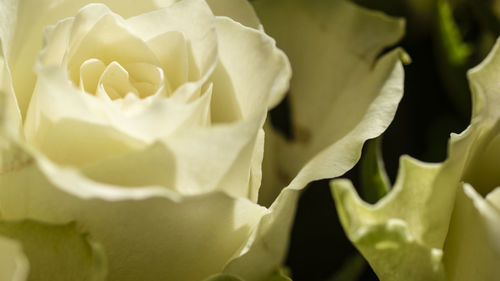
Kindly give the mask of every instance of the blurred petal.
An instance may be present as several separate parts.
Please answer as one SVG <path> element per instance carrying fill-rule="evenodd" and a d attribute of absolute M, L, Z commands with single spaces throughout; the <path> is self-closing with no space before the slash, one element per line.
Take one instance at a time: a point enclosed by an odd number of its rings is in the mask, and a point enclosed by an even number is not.
<path fill-rule="evenodd" d="M 494 280 L 500 276 L 500 269 L 498 266 L 500 263 L 500 210 L 496 208 L 478 194 L 471 185 L 466 184 L 461 188 L 459 188 L 456 199 L 454 211 L 451 219 L 450 226 L 444 248 L 444 263 L 449 280 Z"/>
<path fill-rule="evenodd" d="M 62 281 L 71 280 L 76 280 L 102 281 L 106 280 L 107 269 L 104 253 L 100 247 L 89 239 L 88 235 L 80 233 L 76 228 L 75 224 L 59 225 L 49 225 L 31 221 L 10 222 L 0 221 L 0 234 L 2 238 L 7 237 L 11 239 L 15 239 L 21 246 L 25 255 L 26 261 L 18 260 L 27 264 L 17 264 L 25 269 L 22 271 L 17 272 L 19 278 L 28 272 L 29 280 L 58 280 Z M 5 272 L 2 269 L 0 276 Z M 29 270 L 27 270 L 28 264 L 29 262 Z"/>
<path fill-rule="evenodd" d="M 443 254 L 441 248 L 432 248 L 425 242 L 423 235 L 429 222 L 425 212 L 427 206 L 428 198 L 434 195 L 432 183 L 440 169 L 439 165 L 421 163 L 408 157 L 402 157 L 399 175 L 393 189 L 389 194 L 374 205 L 369 205 L 360 199 L 351 183 L 346 180 L 332 180 L 332 190 L 341 222 L 347 235 L 370 264 L 379 278 L 385 281 L 412 280 L 445 280 L 441 259 Z"/>
<path fill-rule="evenodd" d="M 19 134 L 21 129 L 21 115 L 17 103 L 17 99 L 14 92 L 11 75 L 8 65 L 8 57 L 12 40 L 16 20 L 16 14 L 17 8 L 16 6 L 17 0 L 9 0 L 0 2 L 0 17 L 2 20 L 0 26 L 0 103 L 2 108 L 6 108 L 2 111 L 1 118 L 8 121 L 2 125 L 13 134 Z"/>
<path fill-rule="evenodd" d="M 402 37 L 404 30 L 404 22 L 379 13 L 362 9 L 347 1 L 256 0 L 252 2 L 267 32 L 277 41 L 277 45 L 284 50 L 291 62 L 293 73 L 290 91 L 293 142 L 288 142 L 278 136 L 274 146 L 265 149 L 276 154 L 275 163 L 268 165 L 275 170 L 265 170 L 264 179 L 271 174 L 280 174 L 287 184 L 298 173 L 293 185 L 302 186 L 313 180 L 338 176 L 350 169 L 359 158 L 363 142 L 382 133 L 392 120 L 403 91 L 403 71 L 400 59 L 402 50 L 395 50 L 379 57 L 383 50 L 395 43 Z"/>
<path fill-rule="evenodd" d="M 212 11 L 216 16 L 224 16 L 232 19 L 244 25 L 258 30 L 261 26 L 260 22 L 253 8 L 250 3 L 246 0 L 206 0 Z"/>
<path fill-rule="evenodd" d="M 11 281 L 23 281 L 27 280 L 29 269 L 29 263 L 27 258 L 22 249 L 22 245 L 17 241 L 0 235 L 0 280 Z"/>
<path fill-rule="evenodd" d="M 22 128 L 22 124 L 21 115 L 17 103 L 16 97 L 13 90 L 11 80 L 10 73 L 7 67 L 7 63 L 1 53 L 0 53 L 0 106 L 2 110 L 0 114 L 0 119 L 5 120 L 5 122 L 1 122 L 3 129 L 9 131 L 13 135 L 20 135 Z M 0 45 L 0 52 L 1 52 L 1 43 Z"/>
<path fill-rule="evenodd" d="M 498 209 L 500 210 L 500 187 L 497 187 L 491 192 L 487 195 L 486 199 L 493 205 Z"/>
<path fill-rule="evenodd" d="M 204 280 L 205 281 L 245 281 L 233 275 L 225 274 L 218 274 L 213 276 L 212 276 Z"/>

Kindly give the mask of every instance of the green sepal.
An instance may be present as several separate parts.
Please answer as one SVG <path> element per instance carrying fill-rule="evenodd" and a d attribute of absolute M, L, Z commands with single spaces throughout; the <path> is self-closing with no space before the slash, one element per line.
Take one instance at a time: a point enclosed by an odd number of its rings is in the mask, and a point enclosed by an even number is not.
<path fill-rule="evenodd" d="M 381 137 L 367 141 L 365 145 L 360 163 L 360 175 L 363 192 L 364 200 L 370 203 L 374 203 L 387 194 L 390 189 L 390 184 L 383 161 L 381 151 Z"/>

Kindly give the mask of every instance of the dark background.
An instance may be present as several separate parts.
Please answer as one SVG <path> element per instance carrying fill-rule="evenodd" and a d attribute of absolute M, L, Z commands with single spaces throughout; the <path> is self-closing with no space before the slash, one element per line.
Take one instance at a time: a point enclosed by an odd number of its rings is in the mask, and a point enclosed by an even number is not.
<path fill-rule="evenodd" d="M 477 0 L 448 1 L 432 0 L 417 0 L 420 4 L 411 4 L 412 1 L 388 0 L 382 1 L 358 0 L 358 4 L 386 12 L 390 15 L 407 18 L 407 33 L 400 45 L 408 52 L 413 62 L 405 67 L 405 92 L 393 122 L 382 137 L 382 149 L 385 166 L 391 182 L 395 180 L 400 155 L 407 154 L 422 161 L 439 162 L 446 158 L 446 148 L 449 134 L 453 132 L 459 133 L 469 124 L 470 114 L 470 94 L 466 77 L 466 70 L 480 62 L 486 55 L 499 33 L 498 20 L 492 9 L 493 1 Z M 294 281 L 326 281 L 331 279 L 347 258 L 355 254 L 356 250 L 347 239 L 340 225 L 329 189 L 327 180 L 311 183 L 301 197 L 291 238 L 291 243 L 286 263 L 291 272 Z M 359 164 L 345 175 L 359 187 Z M 379 280 L 367 264 L 359 280 Z M 283 114 L 285 104 L 279 106 L 272 114 L 276 115 Z"/>

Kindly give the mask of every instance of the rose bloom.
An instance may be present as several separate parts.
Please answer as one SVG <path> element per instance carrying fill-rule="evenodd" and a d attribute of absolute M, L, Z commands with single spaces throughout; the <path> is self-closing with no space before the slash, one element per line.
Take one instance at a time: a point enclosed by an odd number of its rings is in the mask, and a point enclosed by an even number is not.
<path fill-rule="evenodd" d="M 406 156 L 402 158 L 399 173 L 392 191 L 374 205 L 367 204 L 358 197 L 351 183 L 345 180 L 336 180 L 332 182 L 332 191 L 336 200 L 339 214 L 346 233 L 370 264 L 381 281 L 418 280 L 447 280 L 451 281 L 480 280 L 500 280 L 500 173 L 498 172 L 500 155 L 500 133 L 499 129 L 500 113 L 500 87 L 498 81 L 500 66 L 500 41 L 496 42 L 494 48 L 482 63 L 468 72 L 473 104 L 471 121 L 469 127 L 459 135 L 453 134 L 450 139 L 447 160 L 439 164 L 424 163 Z"/>
<path fill-rule="evenodd" d="M 342 1 L 322 2 L 309 6 L 299 1 L 256 1 L 255 6 L 269 28 L 288 50 L 292 63 L 265 32 L 253 8 L 246 0 L 110 1 L 3 0 L 0 4 L 0 35 L 2 51 L 0 59 L 1 124 L 0 221 L 0 272 L 10 280 L 188 280 L 288 280 L 279 271 L 286 252 L 289 233 L 299 192 L 312 180 L 341 175 L 356 163 L 364 141 L 382 133 L 391 121 L 402 93 L 401 50 L 395 50 L 379 57 L 380 52 L 402 36 L 402 22 Z M 289 89 L 296 131 L 293 141 L 285 140 L 267 123 L 264 134 L 267 111 L 280 102 Z M 296 19 L 294 30 L 289 29 L 289 16 Z M 290 87 L 291 68 L 296 74 Z M 380 36 L 371 39 L 372 32 L 380 32 Z M 309 14 L 322 15 L 312 21 Z"/>

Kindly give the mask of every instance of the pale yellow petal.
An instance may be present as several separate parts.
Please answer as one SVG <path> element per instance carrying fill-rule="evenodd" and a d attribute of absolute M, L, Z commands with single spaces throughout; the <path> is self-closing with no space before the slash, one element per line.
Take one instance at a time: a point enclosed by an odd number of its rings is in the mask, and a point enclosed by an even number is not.
<path fill-rule="evenodd" d="M 430 198 L 436 195 L 432 184 L 441 169 L 441 165 L 421 163 L 408 157 L 402 157 L 400 164 L 400 170 L 394 188 L 384 197 L 373 206 L 360 199 L 350 181 L 346 180 L 332 180 L 332 190 L 341 222 L 348 237 L 369 263 L 379 278 L 385 281 L 414 280 L 445 280 L 444 269 L 442 261 L 443 252 L 441 248 L 432 247 L 426 240 L 425 234 L 431 221 L 425 212 Z M 437 217 L 442 214 L 436 213 Z"/>
<path fill-rule="evenodd" d="M 250 178 L 255 161 L 254 150 L 257 154 L 260 149 L 255 145 L 263 145 L 259 133 L 263 122 L 264 114 L 245 121 L 232 124 L 215 125 L 209 128 L 182 129 L 164 141 L 175 156 L 176 162 L 176 185 L 182 194 L 195 194 L 219 190 L 225 191 L 233 196 L 249 198 L 253 201 L 257 201 L 255 187 L 251 188 Z M 251 178 L 256 181 L 255 175 Z"/>
<path fill-rule="evenodd" d="M 193 56 L 195 62 L 194 69 L 189 69 L 189 73 L 194 76 L 194 79 L 199 79 L 212 71 L 215 66 L 217 54 L 217 49 L 214 16 L 205 1 L 199 0 L 185 0 L 174 4 L 165 8 L 131 18 L 127 20 L 127 25 L 137 33 L 143 40 L 148 41 L 162 34 L 173 31 L 181 32 L 192 49 Z"/>
<path fill-rule="evenodd" d="M 243 118 L 247 118 L 264 109 L 272 107 L 279 103 L 288 89 L 291 73 L 291 69 L 286 55 L 276 47 L 273 39 L 260 31 L 246 27 L 228 18 L 220 17 L 217 20 L 217 32 L 219 45 L 219 57 L 222 64 L 230 77 Z M 216 85 L 219 81 L 213 81 Z"/>
<path fill-rule="evenodd" d="M 160 187 L 124 188 L 95 182 L 84 177 L 74 170 L 61 168 L 44 161 L 40 156 L 37 161 L 33 161 L 9 173 L 0 175 L 0 209 L 4 217 L 10 219 L 29 218 L 46 222 L 61 223 L 76 220 L 80 229 L 87 232 L 104 247 L 109 263 L 109 280 L 158 280 L 158 276 L 168 276 L 169 279 L 183 281 L 201 280 L 222 270 L 226 262 L 240 249 L 267 210 L 245 199 L 235 199 L 222 193 L 213 193 L 197 196 L 182 197 Z"/>
<path fill-rule="evenodd" d="M 240 277 L 245 280 L 260 281 L 266 281 L 269 276 L 276 271 L 283 265 L 286 253 L 288 248 L 290 236 L 290 231 L 294 218 L 301 187 L 285 188 L 280 194 L 270 208 L 268 213 L 264 215 L 252 235 L 247 241 L 246 244 L 225 267 L 224 272 L 233 274 Z"/>
<path fill-rule="evenodd" d="M 450 226 L 444 248 L 444 257 L 443 259 L 448 279 L 456 281 L 479 280 L 494 280 L 500 276 L 500 269 L 498 265 L 500 264 L 500 210 L 494 207 L 477 193 L 472 186 L 466 184 L 458 190 L 454 211 L 451 219 Z"/>
<path fill-rule="evenodd" d="M 8 13 L 14 17 L 15 26 L 10 26 L 10 36 L 7 53 L 9 66 L 12 72 L 14 87 L 22 116 L 25 116 L 34 86 L 35 82 L 35 74 L 33 70 L 35 59 L 42 47 L 43 37 L 43 29 L 48 26 L 56 24 L 59 20 L 76 15 L 78 10 L 84 6 L 95 1 L 85 0 L 78 0 L 74 1 L 64 0 L 27 0 L 23 1 L 8 1 L 9 8 Z M 151 0 L 141 1 L 139 5 L 136 0 L 103 0 L 98 2 L 105 4 L 113 11 L 125 18 L 153 10 L 158 6 Z"/>
<path fill-rule="evenodd" d="M 180 128 L 187 129 L 193 127 L 205 126 L 210 123 L 210 109 L 211 87 L 200 99 L 188 104 L 181 104 L 171 101 L 160 96 L 136 102 L 127 107 L 126 103 L 116 104 L 104 102 L 99 98 L 88 94 L 81 91 L 69 82 L 60 69 L 50 68 L 39 72 L 38 85 L 31 103 L 30 109 L 25 126 L 25 134 L 28 141 L 43 151 L 53 159 L 59 162 L 69 161 L 74 164 L 81 164 L 140 148 L 146 143 L 150 143 L 167 137 Z M 66 159 L 61 159 L 58 154 Z"/>
<path fill-rule="evenodd" d="M 333 1 L 269 0 L 257 0 L 252 2 L 266 32 L 276 39 L 278 47 L 284 50 L 291 62 L 293 73 L 290 89 L 290 107 L 292 136 L 294 140 L 290 142 L 278 136 L 273 146 L 266 147 L 266 151 L 273 151 L 279 161 L 269 164 L 272 170 L 264 170 L 264 178 L 279 174 L 286 185 L 298 174 L 293 185 L 302 186 L 313 180 L 338 176 L 350 169 L 359 158 L 364 140 L 380 135 L 391 122 L 403 92 L 403 70 L 400 58 L 404 53 L 400 50 L 394 50 L 381 55 L 384 50 L 397 42 L 404 34 L 404 21 L 392 18 L 379 13 L 361 8 L 348 1 L 338 0 Z M 268 191 L 269 194 L 276 194 L 280 191 Z M 273 187 L 263 186 L 264 190 Z"/>
<path fill-rule="evenodd" d="M 0 237 L 0 280 L 4 281 L 23 281 L 27 280 L 29 269 L 29 264 L 28 260 L 26 256 L 23 252 L 21 243 L 13 239 L 1 236 Z"/>

